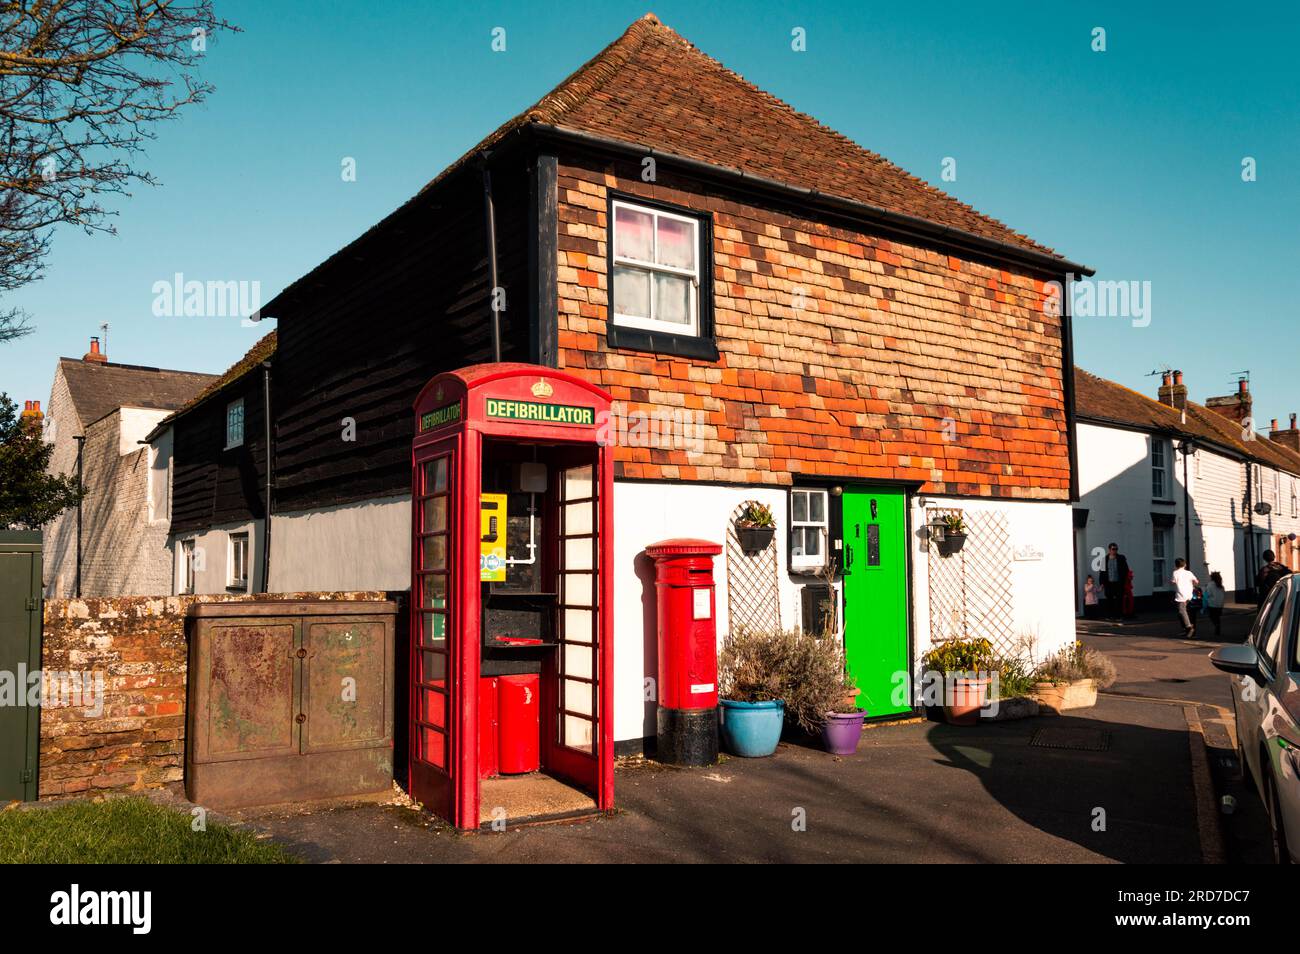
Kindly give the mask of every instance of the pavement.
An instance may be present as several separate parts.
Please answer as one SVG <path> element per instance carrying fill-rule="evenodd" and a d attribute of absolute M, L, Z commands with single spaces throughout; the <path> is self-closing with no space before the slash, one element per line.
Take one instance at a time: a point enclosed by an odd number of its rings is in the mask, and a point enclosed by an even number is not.
<path fill-rule="evenodd" d="M 682 770 L 639 759 L 621 760 L 616 772 L 616 814 L 570 824 L 508 825 L 504 832 L 458 833 L 410 804 L 402 794 L 376 801 L 278 807 L 234 815 L 313 862 L 413 863 L 418 862 L 969 862 L 1188 863 L 1265 860 L 1269 846 L 1258 827 L 1257 798 L 1244 790 L 1232 754 L 1231 699 L 1226 679 L 1205 658 L 1218 642 L 1177 639 L 1177 624 L 1156 617 L 1119 624 L 1080 622 L 1080 638 L 1112 655 L 1120 677 L 1090 710 L 961 728 L 922 720 L 867 728 L 857 754 L 843 759 L 797 743 L 783 743 L 773 759 L 725 759 L 718 766 Z M 1242 606 L 1228 613 L 1226 633 L 1245 633 L 1252 612 Z M 1240 807 L 1234 816 L 1218 814 L 1221 794 L 1234 794 Z"/>
<path fill-rule="evenodd" d="M 1126 622 L 1080 621 L 1080 639 L 1113 657 L 1120 677 L 1091 710 L 962 728 L 918 719 L 868 728 L 856 755 L 844 759 L 801 744 L 783 742 L 774 758 L 727 758 L 711 768 L 679 769 L 640 759 L 621 760 L 616 771 L 617 812 L 577 823 L 516 826 L 498 832 L 458 833 L 412 805 L 400 791 L 377 799 L 289 806 L 236 812 L 231 819 L 259 830 L 307 861 L 328 863 L 571 862 L 1201 863 L 1267 861 L 1268 846 L 1259 799 L 1244 787 L 1233 755 L 1235 736 L 1227 677 L 1211 667 L 1206 656 L 1220 641 L 1182 639 L 1172 618 L 1162 614 Z M 1253 607 L 1229 607 L 1224 638 L 1239 641 L 1250 626 Z M 1225 793 L 1238 801 L 1232 816 L 1218 810 Z"/>

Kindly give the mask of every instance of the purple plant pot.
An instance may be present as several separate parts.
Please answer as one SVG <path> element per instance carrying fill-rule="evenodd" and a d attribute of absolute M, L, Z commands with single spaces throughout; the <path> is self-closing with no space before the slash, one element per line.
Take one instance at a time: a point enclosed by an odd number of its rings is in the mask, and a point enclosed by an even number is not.
<path fill-rule="evenodd" d="M 829 752 L 838 755 L 852 755 L 856 753 L 856 749 L 862 734 L 864 721 L 866 713 L 861 711 L 852 713 L 828 713 L 822 732 L 824 745 Z"/>

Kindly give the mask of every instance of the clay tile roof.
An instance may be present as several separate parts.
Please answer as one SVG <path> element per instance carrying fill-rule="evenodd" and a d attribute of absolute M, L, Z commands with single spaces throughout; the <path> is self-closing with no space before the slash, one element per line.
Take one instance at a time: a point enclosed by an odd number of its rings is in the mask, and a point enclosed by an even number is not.
<path fill-rule="evenodd" d="M 743 171 L 764 178 L 868 204 L 1044 254 L 1056 255 L 1052 250 L 955 199 L 766 92 L 704 53 L 649 13 L 529 109 L 500 127 L 469 154 L 490 146 L 517 127 L 536 122 L 604 136 Z"/>
<path fill-rule="evenodd" d="M 1080 368 L 1075 368 L 1075 409 L 1077 418 L 1096 423 L 1110 423 L 1173 434 L 1181 437 L 1213 444 L 1238 456 L 1294 474 L 1300 474 L 1300 456 L 1262 435 L 1250 440 L 1244 439 L 1240 425 L 1195 402 L 1187 401 L 1185 421 L 1179 411 L 1116 382 L 1092 374 Z"/>
<path fill-rule="evenodd" d="M 220 376 L 209 376 L 211 380 L 209 384 L 173 413 L 160 421 L 147 438 L 149 440 L 179 418 L 208 400 L 218 395 L 231 385 L 238 381 L 275 353 L 277 344 L 276 331 L 271 331 L 253 345 L 245 355 Z"/>
<path fill-rule="evenodd" d="M 167 410 L 181 407 L 203 388 L 215 379 L 215 375 L 107 362 L 89 362 L 64 356 L 59 362 L 73 404 L 83 429 L 121 407 L 130 407 Z"/>
<path fill-rule="evenodd" d="M 939 190 L 749 82 L 692 45 L 651 13 L 633 22 L 625 32 L 528 109 L 504 123 L 448 167 L 420 191 L 421 196 L 513 133 L 532 124 L 596 135 L 746 173 L 751 176 L 887 210 L 1066 262 L 1058 253 Z M 280 294 L 285 296 L 302 285 L 301 278 Z M 343 259 L 345 249 L 328 261 Z M 278 308 L 280 295 L 267 308 Z"/>

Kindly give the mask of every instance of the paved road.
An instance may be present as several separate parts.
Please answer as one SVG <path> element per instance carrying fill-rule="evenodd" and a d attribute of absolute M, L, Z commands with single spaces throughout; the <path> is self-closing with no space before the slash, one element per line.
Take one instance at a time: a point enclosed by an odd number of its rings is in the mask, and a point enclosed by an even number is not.
<path fill-rule="evenodd" d="M 1202 618 L 1197 639 L 1184 639 L 1173 613 L 1157 613 L 1122 622 L 1102 621 L 1079 621 L 1079 639 L 1113 658 L 1120 676 L 1108 693 L 1133 700 L 1163 700 L 1166 705 L 1184 703 L 1194 707 L 1207 740 L 1209 762 L 1214 778 L 1216 802 L 1229 795 L 1237 805 L 1232 815 L 1220 815 L 1229 863 L 1266 863 L 1271 861 L 1266 816 L 1259 798 L 1244 781 L 1235 753 L 1236 741 L 1229 677 L 1215 669 L 1207 659 L 1212 650 L 1224 644 L 1242 642 L 1254 620 L 1254 606 L 1230 605 L 1225 612 L 1222 637 L 1214 638 L 1208 622 Z"/>

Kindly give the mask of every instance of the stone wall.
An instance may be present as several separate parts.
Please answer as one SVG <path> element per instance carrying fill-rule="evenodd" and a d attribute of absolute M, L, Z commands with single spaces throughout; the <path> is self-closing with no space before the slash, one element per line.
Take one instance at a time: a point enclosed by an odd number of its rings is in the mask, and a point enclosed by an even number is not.
<path fill-rule="evenodd" d="M 305 593 L 240 596 L 121 597 L 45 600 L 42 663 L 47 685 L 41 718 L 39 788 L 41 798 L 151 788 L 182 780 L 184 772 L 187 657 L 186 614 L 191 603 L 297 599 L 375 600 L 395 598 L 396 594 L 380 592 Z M 79 696 L 67 690 L 68 685 L 91 690 Z M 74 683 L 58 679 L 65 672 L 78 676 Z M 93 689 L 102 678 L 102 697 Z"/>

